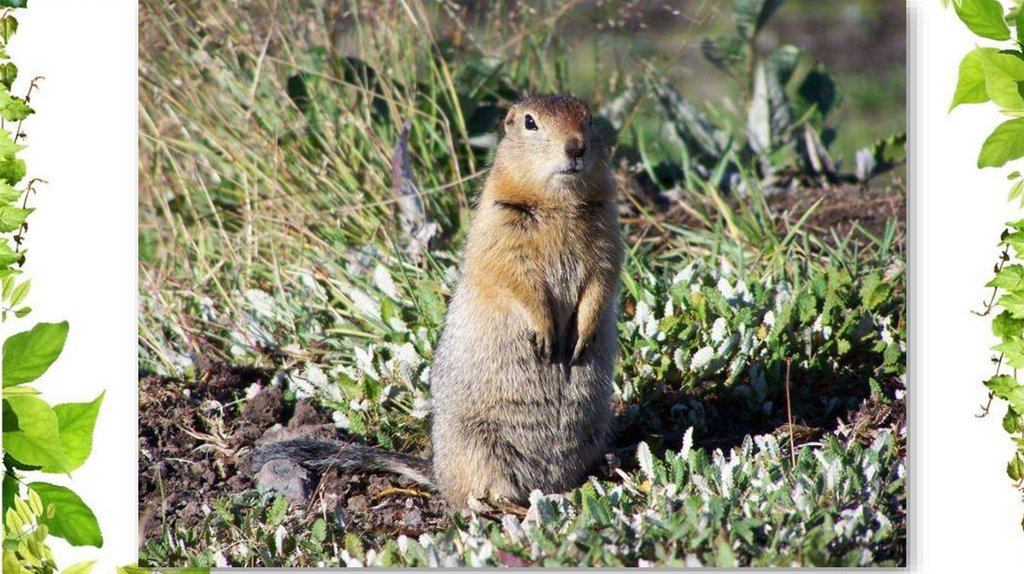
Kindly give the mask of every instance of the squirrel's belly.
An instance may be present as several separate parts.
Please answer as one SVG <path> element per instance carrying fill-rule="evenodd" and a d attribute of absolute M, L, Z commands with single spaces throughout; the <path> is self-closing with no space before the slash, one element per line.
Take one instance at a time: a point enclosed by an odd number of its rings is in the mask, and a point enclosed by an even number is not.
<path fill-rule="evenodd" d="M 565 363 L 539 360 L 528 338 L 526 324 L 514 314 L 485 313 L 453 303 L 437 353 L 431 375 L 432 427 L 435 472 L 442 492 L 457 498 L 470 490 L 472 496 L 494 496 L 524 500 L 533 489 L 556 493 L 576 486 L 603 454 L 613 419 L 611 403 L 613 360 L 616 350 L 614 310 L 606 314 L 592 348 L 585 354 L 581 363 L 568 368 Z M 474 476 L 466 486 L 466 475 Z"/>

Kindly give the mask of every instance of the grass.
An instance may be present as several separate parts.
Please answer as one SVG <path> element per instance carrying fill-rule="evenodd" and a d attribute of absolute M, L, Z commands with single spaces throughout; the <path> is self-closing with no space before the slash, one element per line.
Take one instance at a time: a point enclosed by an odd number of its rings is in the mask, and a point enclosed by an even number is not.
<path fill-rule="evenodd" d="M 143 2 L 140 78 L 140 370 L 197 381 L 212 364 L 248 365 L 271 370 L 291 399 L 308 398 L 333 411 L 336 427 L 365 442 L 418 453 L 427 447 L 428 366 L 458 270 L 458 254 L 488 159 L 493 123 L 517 90 L 562 91 L 573 87 L 565 38 L 556 32 L 579 11 L 496 7 L 515 16 L 460 29 L 454 3 L 358 4 L 345 14 L 335 4 L 268 0 L 240 6 L 205 2 Z M 658 138 L 659 113 L 638 78 L 655 67 L 633 62 L 588 86 L 599 106 L 630 92 L 638 103 L 621 120 L 617 168 L 624 180 L 623 229 L 629 244 L 620 317 L 621 351 L 616 374 L 617 446 L 638 452 L 618 472 L 563 495 L 534 496 L 527 519 L 454 516 L 451 528 L 414 539 L 377 532 L 351 532 L 329 511 L 309 512 L 272 496 L 247 491 L 213 501 L 207 518 L 194 525 L 168 525 L 161 537 L 146 541 L 140 557 L 146 564 L 263 566 L 482 564 L 905 565 L 905 362 L 903 232 L 895 219 L 881 232 L 810 233 L 804 226 L 814 211 L 774 211 L 753 165 L 736 174 L 747 194 L 733 197 L 676 159 L 682 179 L 665 184 L 651 158 L 686 157 Z M 410 124 L 410 168 L 424 205 L 420 223 L 437 225 L 428 250 L 409 250 L 405 205 L 392 192 L 391 156 L 403 124 Z M 693 35 L 716 20 L 718 2 L 697 3 L 688 28 Z M 637 54 L 633 47 L 593 40 L 624 63 Z M 673 192 L 684 215 L 664 210 L 648 197 Z"/>

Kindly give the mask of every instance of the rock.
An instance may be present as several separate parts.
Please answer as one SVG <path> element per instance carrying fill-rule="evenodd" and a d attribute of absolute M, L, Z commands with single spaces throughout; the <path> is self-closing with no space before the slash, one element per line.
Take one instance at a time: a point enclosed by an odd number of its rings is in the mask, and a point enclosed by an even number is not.
<path fill-rule="evenodd" d="M 406 511 L 403 516 L 403 521 L 406 526 L 412 528 L 419 528 L 423 526 L 423 512 L 418 508 L 415 507 Z"/>
<path fill-rule="evenodd" d="M 247 401 L 243 409 L 243 417 L 254 424 L 263 427 L 271 425 L 280 421 L 284 411 L 284 401 L 281 389 L 274 386 L 268 386 L 255 396 Z"/>
<path fill-rule="evenodd" d="M 248 485 L 248 480 L 244 477 L 240 475 L 235 475 L 228 479 L 226 484 L 228 488 L 231 492 L 240 492 L 247 489 Z"/>
<path fill-rule="evenodd" d="M 277 491 L 290 500 L 300 502 L 305 500 L 310 482 L 310 473 L 297 463 L 288 459 L 274 459 L 265 463 L 256 474 L 255 481 L 257 489 Z"/>
<path fill-rule="evenodd" d="M 352 497 L 348 499 L 347 504 L 347 509 L 354 512 L 359 511 L 365 511 L 368 507 L 368 502 L 366 496 L 361 495 L 357 495 Z"/>

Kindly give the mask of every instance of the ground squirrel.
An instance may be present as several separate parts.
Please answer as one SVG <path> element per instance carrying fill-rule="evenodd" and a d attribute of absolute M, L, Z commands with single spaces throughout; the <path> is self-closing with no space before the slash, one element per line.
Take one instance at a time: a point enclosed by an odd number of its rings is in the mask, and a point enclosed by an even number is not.
<path fill-rule="evenodd" d="M 606 147 L 592 125 L 588 104 L 573 96 L 530 96 L 513 105 L 503 122 L 501 138 L 467 240 L 461 278 L 449 307 L 430 375 L 432 455 L 431 461 L 362 446 L 298 439 L 269 445 L 257 453 L 256 463 L 279 457 L 292 458 L 315 469 L 333 465 L 343 469 L 395 471 L 438 489 L 454 506 L 476 508 L 488 502 L 524 503 L 532 489 L 557 493 L 576 487 L 603 454 L 612 424 L 612 377 L 617 350 L 616 301 L 623 252 L 615 206 L 615 186 L 609 167 Z"/>

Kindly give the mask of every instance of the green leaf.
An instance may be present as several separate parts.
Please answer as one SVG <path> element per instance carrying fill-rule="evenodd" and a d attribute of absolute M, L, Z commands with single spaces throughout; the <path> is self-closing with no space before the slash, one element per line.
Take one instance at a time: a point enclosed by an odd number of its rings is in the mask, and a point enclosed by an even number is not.
<path fill-rule="evenodd" d="M 0 7 L 19 8 L 27 8 L 28 0 L 0 0 Z"/>
<path fill-rule="evenodd" d="M 288 507 L 288 500 L 281 495 L 278 495 L 274 500 L 270 508 L 267 512 L 267 522 L 271 525 L 275 526 L 282 523 L 287 515 Z"/>
<path fill-rule="evenodd" d="M 1001 239 L 1004 244 L 1013 248 L 1018 257 L 1024 256 L 1024 230 L 1019 229 L 1011 233 L 1005 231 Z"/>
<path fill-rule="evenodd" d="M 862 303 L 866 309 L 874 309 L 882 304 L 889 299 L 892 288 L 890 284 L 884 281 L 880 273 L 872 273 L 865 278 L 861 286 L 859 293 Z"/>
<path fill-rule="evenodd" d="M 31 283 L 31 280 L 26 280 L 12 290 L 9 306 L 14 307 L 20 304 L 26 297 L 29 291 Z"/>
<path fill-rule="evenodd" d="M 1024 156 L 1024 117 L 1005 121 L 997 127 L 983 144 L 978 160 L 978 167 L 1001 167 L 1011 160 L 1017 159 Z"/>
<path fill-rule="evenodd" d="M 70 566 L 60 571 L 60 574 L 89 574 L 97 561 L 83 561 Z"/>
<path fill-rule="evenodd" d="M 8 43 L 10 38 L 17 32 L 18 26 L 18 21 L 13 17 L 8 15 L 1 19 L 0 20 L 0 37 L 2 37 L 5 44 Z"/>
<path fill-rule="evenodd" d="M 1024 294 L 1011 292 L 1000 297 L 998 304 L 1011 314 L 1015 318 L 1024 318 Z"/>
<path fill-rule="evenodd" d="M 989 388 L 997 397 L 1002 398 L 1006 396 L 1015 388 L 1019 386 L 1019 384 L 1012 376 L 1006 375 L 999 375 L 991 378 L 984 382 L 985 386 Z"/>
<path fill-rule="evenodd" d="M 733 568 L 738 565 L 737 561 L 730 545 L 726 540 L 723 539 L 718 541 L 717 551 L 715 554 L 715 566 L 722 568 Z"/>
<path fill-rule="evenodd" d="M 0 156 L 11 156 L 24 148 L 25 147 L 14 143 L 11 137 L 11 134 L 5 130 L 0 130 Z"/>
<path fill-rule="evenodd" d="M 15 122 L 23 120 L 35 112 L 25 101 L 18 98 L 12 98 L 9 102 L 0 109 L 0 115 L 7 121 Z"/>
<path fill-rule="evenodd" d="M 0 206 L 0 232 L 11 232 L 17 230 L 25 221 L 28 215 L 32 213 L 35 209 L 25 209 L 9 206 Z"/>
<path fill-rule="evenodd" d="M 1024 386 L 1017 382 L 1012 376 L 1006 375 L 999 375 L 991 378 L 984 383 L 993 393 L 998 398 L 1004 400 L 1010 403 L 1011 408 L 1018 412 L 1024 412 Z M 1021 343 L 1017 341 L 1013 343 Z"/>
<path fill-rule="evenodd" d="M 0 180 L 8 183 L 14 185 L 21 181 L 26 176 L 26 169 L 25 162 L 20 159 L 12 157 L 0 158 Z"/>
<path fill-rule="evenodd" d="M 983 66 L 984 62 L 981 52 L 983 50 L 995 50 L 991 48 L 978 48 L 965 55 L 960 64 L 958 82 L 949 110 L 951 110 L 963 103 L 982 103 L 988 101 L 989 97 L 986 88 L 985 74 Z"/>
<path fill-rule="evenodd" d="M 1022 416 L 1016 412 L 1010 407 L 1003 419 L 1002 424 L 1005 431 L 1010 434 L 1017 434 L 1021 432 L 1022 428 Z"/>
<path fill-rule="evenodd" d="M 65 457 L 60 439 L 58 418 L 53 409 L 43 400 L 31 395 L 6 396 L 3 400 L 3 412 L 4 420 L 3 445 L 4 451 L 22 464 L 46 468 L 48 472 L 65 472 Z"/>
<path fill-rule="evenodd" d="M 63 349 L 68 331 L 68 323 L 39 323 L 30 330 L 13 335 L 3 343 L 3 387 L 13 386 L 33 381 L 43 374 L 58 357 Z"/>
<path fill-rule="evenodd" d="M 50 534 L 64 539 L 73 546 L 87 546 L 102 547 L 103 540 L 96 517 L 91 510 L 76 493 L 67 488 L 43 482 L 33 482 L 27 486 L 38 494 L 45 508 L 52 504 L 55 509 L 54 516 L 50 518 L 43 516 L 39 520 L 49 528 Z"/>
<path fill-rule="evenodd" d="M 4 472 L 2 482 L 2 509 L 12 508 L 14 498 L 18 496 L 19 492 L 19 482 L 12 476 L 13 470 Z"/>
<path fill-rule="evenodd" d="M 25 252 L 15 252 L 10 246 L 6 239 L 4 239 L 0 241 L 0 268 L 8 267 L 15 264 L 19 263 L 24 260 Z"/>
<path fill-rule="evenodd" d="M 18 75 L 18 68 L 13 62 L 7 62 L 0 65 L 0 83 L 9 90 L 10 90 Z"/>
<path fill-rule="evenodd" d="M 958 16 L 971 31 L 979 36 L 995 40 L 1001 41 L 1010 39 L 1010 31 L 1005 21 L 1003 8 L 998 0 L 963 0 L 958 3 L 954 1 L 954 7 Z"/>
<path fill-rule="evenodd" d="M 1013 339 L 1002 343 L 992 348 L 1004 354 L 1006 361 L 1014 368 L 1024 368 L 1024 340 L 1018 339 Z"/>
<path fill-rule="evenodd" d="M 2 392 L 5 399 L 10 396 L 29 395 L 37 395 L 42 394 L 38 390 L 28 386 L 16 386 L 4 388 Z"/>
<path fill-rule="evenodd" d="M 987 96 L 1000 107 L 1006 110 L 1024 110 L 1024 97 L 1021 93 L 1021 84 L 1024 80 L 1024 63 L 1019 54 L 1000 52 L 994 49 L 978 49 L 985 78 Z"/>
<path fill-rule="evenodd" d="M 990 287 L 996 287 L 1010 291 L 1015 291 L 1024 290 L 1024 265 L 1014 264 L 1005 267 L 986 285 Z"/>
<path fill-rule="evenodd" d="M 1016 481 L 1024 480 L 1024 459 L 1022 459 L 1019 453 L 1015 453 L 1014 458 L 1007 464 L 1007 473 L 1011 480 Z"/>
<path fill-rule="evenodd" d="M 91 452 L 93 435 L 96 419 L 105 393 L 101 393 L 96 399 L 88 403 L 70 403 L 60 404 L 53 407 L 58 419 L 60 438 L 66 460 L 66 470 L 70 472 L 80 467 L 88 457 Z"/>
<path fill-rule="evenodd" d="M 34 112 L 23 99 L 13 96 L 6 91 L 0 90 L 0 114 L 6 121 L 19 121 L 24 119 Z"/>
<path fill-rule="evenodd" d="M 4 182 L 0 182 L 0 203 L 5 204 L 11 204 L 18 200 L 21 196 L 22 192 L 13 188 L 12 186 Z"/>
<path fill-rule="evenodd" d="M 1013 201 L 1018 198 L 1021 198 L 1022 202 L 1024 202 L 1024 179 L 1020 179 L 1015 182 L 1010 191 L 1008 195 L 1008 201 L 1012 202 Z"/>
<path fill-rule="evenodd" d="M 992 331 L 995 336 L 1001 339 L 1007 340 L 1021 338 L 1024 333 L 1024 319 L 1014 318 L 1009 311 L 1003 311 L 992 321 Z"/>
<path fill-rule="evenodd" d="M 322 544 L 326 539 L 326 521 L 322 518 L 318 518 L 313 524 L 311 528 L 311 539 L 318 544 Z"/>

